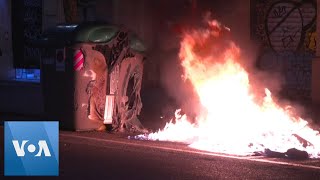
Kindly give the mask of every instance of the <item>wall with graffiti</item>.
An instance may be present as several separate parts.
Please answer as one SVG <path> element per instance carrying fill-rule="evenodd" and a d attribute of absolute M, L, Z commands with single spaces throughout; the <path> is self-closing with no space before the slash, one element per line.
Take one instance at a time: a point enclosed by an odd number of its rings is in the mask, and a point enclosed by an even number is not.
<path fill-rule="evenodd" d="M 12 40 L 14 67 L 17 68 L 39 68 L 40 64 L 40 49 L 30 46 L 30 40 L 39 38 L 42 32 L 42 0 L 24 0 L 22 1 L 11 1 L 12 11 L 11 15 L 12 21 L 11 25 L 12 29 Z"/>
<path fill-rule="evenodd" d="M 251 0 L 251 37 L 259 42 L 261 46 L 260 55 L 257 60 L 257 66 L 263 70 L 270 71 L 279 71 L 283 75 L 285 80 L 283 90 L 283 94 L 288 97 L 291 98 L 307 99 L 311 97 L 311 61 L 315 55 L 316 47 L 316 0 Z"/>
<path fill-rule="evenodd" d="M 42 32 L 42 1 L 40 0 L 24 0 L 24 39 L 35 39 L 40 38 L 40 36 Z M 39 66 L 40 58 L 39 60 L 40 54 L 40 49 L 31 47 L 25 43 L 24 48 L 24 57 L 25 61 L 29 61 L 34 62 L 32 65 L 36 67 Z"/>

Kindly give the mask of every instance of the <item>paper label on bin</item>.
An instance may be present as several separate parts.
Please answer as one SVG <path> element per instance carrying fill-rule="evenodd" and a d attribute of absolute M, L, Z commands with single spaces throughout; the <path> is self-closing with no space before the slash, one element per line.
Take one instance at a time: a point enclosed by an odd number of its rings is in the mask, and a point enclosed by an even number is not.
<path fill-rule="evenodd" d="M 105 111 L 104 114 L 104 124 L 112 124 L 113 109 L 114 107 L 114 95 L 106 95 Z"/>

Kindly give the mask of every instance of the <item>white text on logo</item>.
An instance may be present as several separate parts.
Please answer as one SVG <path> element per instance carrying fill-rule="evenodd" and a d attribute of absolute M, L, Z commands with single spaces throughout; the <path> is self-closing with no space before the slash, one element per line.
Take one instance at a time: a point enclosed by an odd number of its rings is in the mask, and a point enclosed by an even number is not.
<path fill-rule="evenodd" d="M 50 151 L 49 150 L 48 146 L 45 140 L 39 140 L 38 143 L 38 153 L 34 156 L 38 157 L 41 156 L 42 152 L 43 152 L 45 156 L 50 157 L 51 155 Z M 28 140 L 22 140 L 22 142 L 20 146 L 18 140 L 12 140 L 13 145 L 15 149 L 17 156 L 21 157 L 25 156 L 25 153 L 24 148 Z M 29 144 L 27 148 L 27 150 L 31 153 L 35 152 L 36 150 L 36 146 L 33 144 Z"/>

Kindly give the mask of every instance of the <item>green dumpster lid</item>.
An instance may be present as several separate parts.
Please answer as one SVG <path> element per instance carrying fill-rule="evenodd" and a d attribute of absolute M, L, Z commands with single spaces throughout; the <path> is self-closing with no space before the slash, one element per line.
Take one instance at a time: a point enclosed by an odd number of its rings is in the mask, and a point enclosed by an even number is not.
<path fill-rule="evenodd" d="M 60 24 L 56 26 L 45 31 L 42 36 L 38 39 L 32 40 L 32 43 L 34 46 L 43 47 L 61 46 L 70 45 L 74 43 L 107 43 L 117 36 L 118 32 L 123 29 L 115 25 L 104 22 L 86 22 L 79 24 Z M 138 52 L 146 52 L 146 47 L 142 40 L 133 32 L 128 32 L 129 37 L 129 47 L 134 50 Z"/>
<path fill-rule="evenodd" d="M 28 42 L 30 46 L 39 47 L 51 47 L 64 46 L 64 45 L 72 43 L 72 34 L 75 29 L 78 25 L 76 24 L 61 24 L 54 27 L 50 28 L 43 32 L 43 34 L 37 39 L 27 39 L 27 43 Z"/>
<path fill-rule="evenodd" d="M 83 42 L 102 43 L 106 43 L 113 39 L 117 34 L 119 32 L 119 28 L 116 26 L 115 25 L 103 24 L 98 23 L 94 24 L 90 23 L 92 24 L 83 24 L 78 26 L 75 31 L 74 40 L 76 42 Z"/>

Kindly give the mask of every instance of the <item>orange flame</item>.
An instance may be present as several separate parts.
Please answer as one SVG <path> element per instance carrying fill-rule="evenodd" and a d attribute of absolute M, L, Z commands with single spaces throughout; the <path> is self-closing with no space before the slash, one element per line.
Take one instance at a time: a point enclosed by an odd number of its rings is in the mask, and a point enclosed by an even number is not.
<path fill-rule="evenodd" d="M 301 118 L 293 117 L 287 109 L 281 107 L 274 102 L 269 90 L 265 88 L 265 96 L 261 103 L 254 102 L 255 95 L 249 90 L 252 88 L 250 84 L 248 74 L 242 66 L 237 62 L 240 54 L 240 49 L 230 40 L 224 38 L 224 36 L 230 30 L 214 20 L 208 21 L 208 29 L 195 30 L 185 34 L 182 41 L 179 55 L 181 63 L 185 70 L 184 77 L 190 80 L 200 100 L 203 110 L 197 117 L 196 124 L 189 123 L 187 115 L 180 115 L 180 110 L 176 110 L 176 116 L 175 123 L 171 122 L 166 124 L 164 129 L 148 135 L 148 139 L 184 142 L 190 144 L 191 147 L 203 150 L 240 155 L 247 155 L 257 151 L 262 151 L 267 148 L 279 152 L 284 152 L 291 148 L 306 151 L 310 157 L 320 157 L 320 136 L 318 132 L 309 127 L 307 122 Z M 298 137 L 302 138 L 308 142 L 304 144 Z"/>

